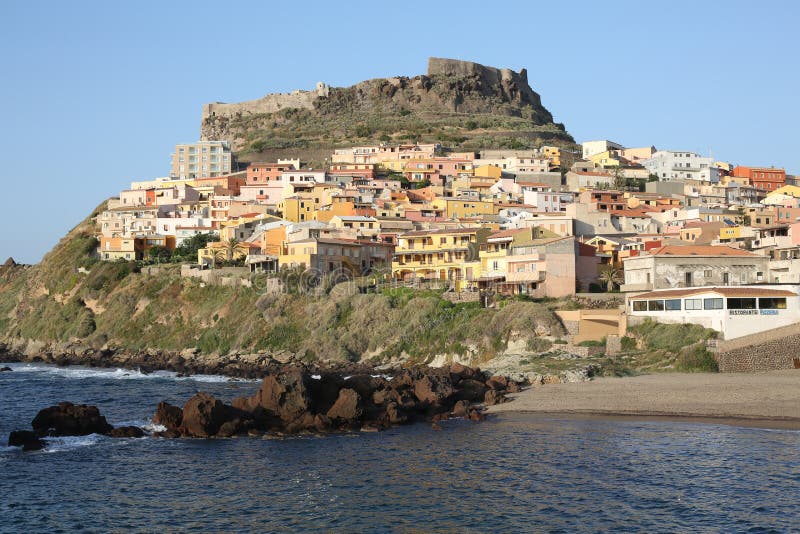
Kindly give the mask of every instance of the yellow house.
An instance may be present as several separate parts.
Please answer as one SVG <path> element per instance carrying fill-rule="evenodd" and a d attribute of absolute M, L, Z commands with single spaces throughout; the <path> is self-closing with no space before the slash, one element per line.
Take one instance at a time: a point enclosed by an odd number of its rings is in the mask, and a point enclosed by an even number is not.
<path fill-rule="evenodd" d="M 283 199 L 278 204 L 277 209 L 283 219 L 293 222 L 300 222 L 309 221 L 314 219 L 313 214 L 317 210 L 313 199 L 306 196 L 295 196 Z"/>
<path fill-rule="evenodd" d="M 790 196 L 794 198 L 800 198 L 800 186 L 790 185 L 786 185 L 768 193 L 767 198 L 771 196 L 779 195 L 783 195 Z"/>
<path fill-rule="evenodd" d="M 500 179 L 502 175 L 502 170 L 498 167 L 494 165 L 490 165 L 482 165 L 474 169 L 474 176 L 477 177 L 491 178 L 496 181 Z"/>
<path fill-rule="evenodd" d="M 617 167 L 621 165 L 621 161 L 615 151 L 606 151 L 591 156 L 590 155 L 588 159 L 597 167 Z"/>
<path fill-rule="evenodd" d="M 233 245 L 229 242 L 217 242 L 209 243 L 206 248 L 198 249 L 198 264 L 214 264 L 220 261 L 235 260 L 241 260 L 246 259 L 251 252 L 256 253 L 260 252 L 259 247 L 249 242 L 237 242 Z"/>
<path fill-rule="evenodd" d="M 278 257 L 278 264 L 279 268 L 301 267 L 316 275 L 326 274 L 339 270 L 347 271 L 354 275 L 360 273 L 361 246 L 353 241 L 334 239 L 320 239 L 312 238 L 283 244 Z"/>
<path fill-rule="evenodd" d="M 561 153 L 561 149 L 557 147 L 549 146 L 542 146 L 540 149 L 541 154 L 546 158 L 550 160 L 551 168 L 558 167 L 561 165 L 560 159 Z"/>
<path fill-rule="evenodd" d="M 472 198 L 457 197 L 455 198 L 447 198 L 435 199 L 431 204 L 435 207 L 444 207 L 446 217 L 451 219 L 468 218 L 495 213 L 493 200 L 480 200 Z"/>
<path fill-rule="evenodd" d="M 460 228 L 452 229 L 428 230 L 409 232 L 399 236 L 392 264 L 392 275 L 394 279 L 422 278 L 455 281 L 457 290 L 469 286 L 476 282 L 481 273 L 481 263 L 479 253 L 480 242 L 484 241 L 490 230 L 482 228 Z"/>

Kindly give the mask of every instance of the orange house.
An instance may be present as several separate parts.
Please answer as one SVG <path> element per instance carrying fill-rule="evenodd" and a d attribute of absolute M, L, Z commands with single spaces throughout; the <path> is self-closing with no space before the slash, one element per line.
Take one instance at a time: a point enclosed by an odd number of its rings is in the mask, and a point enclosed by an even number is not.
<path fill-rule="evenodd" d="M 246 169 L 246 185 L 260 185 L 281 180 L 281 173 L 293 169 L 292 165 L 273 163 L 253 162 L 248 165 Z"/>
<path fill-rule="evenodd" d="M 755 188 L 767 191 L 773 191 L 785 185 L 786 177 L 785 170 L 773 167 L 767 168 L 756 167 L 736 166 L 732 171 L 731 176 L 747 178 Z"/>

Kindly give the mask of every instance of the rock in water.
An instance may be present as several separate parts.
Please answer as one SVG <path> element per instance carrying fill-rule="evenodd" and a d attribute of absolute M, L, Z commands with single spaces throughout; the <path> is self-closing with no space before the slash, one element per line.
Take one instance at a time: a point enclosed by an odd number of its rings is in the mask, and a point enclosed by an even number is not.
<path fill-rule="evenodd" d="M 163 401 L 158 404 L 156 412 L 153 418 L 153 423 L 155 424 L 164 426 L 169 430 L 177 430 L 181 425 L 183 417 L 183 410 L 179 407 L 170 404 Z"/>
<path fill-rule="evenodd" d="M 145 433 L 141 428 L 134 426 L 123 426 L 115 428 L 110 432 L 110 436 L 116 438 L 139 438 L 144 437 Z"/>
<path fill-rule="evenodd" d="M 75 436 L 93 434 L 109 434 L 113 428 L 100 413 L 97 407 L 88 405 L 78 405 L 68 402 L 63 402 L 55 406 L 51 406 L 40 411 L 33 420 L 31 424 L 35 433 L 40 436 Z"/>
<path fill-rule="evenodd" d="M 227 420 L 228 410 L 221 401 L 217 399 L 208 393 L 200 392 L 187 401 L 182 412 L 182 421 L 180 429 L 182 434 L 193 437 L 210 437 L 216 435 L 219 429 Z"/>
<path fill-rule="evenodd" d="M 351 422 L 357 421 L 361 417 L 362 413 L 360 396 L 355 390 L 347 388 L 343 388 L 339 393 L 337 400 L 327 413 L 327 417 L 333 420 L 337 420 Z"/>
<path fill-rule="evenodd" d="M 0 367 L 0 372 L 10 372 L 13 370 L 9 367 L 5 366 L 4 367 Z"/>
<path fill-rule="evenodd" d="M 23 451 L 32 451 L 44 449 L 45 444 L 33 431 L 12 431 L 9 436 L 8 445 L 10 447 L 21 447 Z"/>

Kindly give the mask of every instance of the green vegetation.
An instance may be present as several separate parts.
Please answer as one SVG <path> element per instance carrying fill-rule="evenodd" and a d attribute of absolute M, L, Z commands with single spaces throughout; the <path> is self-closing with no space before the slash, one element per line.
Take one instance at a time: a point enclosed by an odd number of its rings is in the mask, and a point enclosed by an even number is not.
<path fill-rule="evenodd" d="M 651 350 L 661 350 L 676 353 L 680 352 L 683 348 L 716 337 L 716 331 L 692 324 L 670 324 L 658 323 L 649 319 L 639 325 L 629 328 L 629 332 L 644 340 L 647 348 Z"/>

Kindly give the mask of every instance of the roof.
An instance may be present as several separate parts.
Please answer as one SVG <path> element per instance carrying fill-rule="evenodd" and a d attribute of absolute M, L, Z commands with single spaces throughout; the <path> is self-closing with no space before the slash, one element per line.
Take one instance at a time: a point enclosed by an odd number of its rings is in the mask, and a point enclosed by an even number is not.
<path fill-rule="evenodd" d="M 697 245 L 688 245 L 684 246 L 674 245 L 667 245 L 661 247 L 655 248 L 650 251 L 650 255 L 655 256 L 710 256 L 714 257 L 725 256 L 754 257 L 761 257 L 758 255 L 741 249 L 725 246 Z"/>
<path fill-rule="evenodd" d="M 505 238 L 512 237 L 517 234 L 526 230 L 530 230 L 527 228 L 519 228 L 513 229 L 504 230 L 490 234 L 488 237 L 489 240 Z"/>
<path fill-rule="evenodd" d="M 794 297 L 799 296 L 792 291 L 752 287 L 696 287 L 694 288 L 688 288 L 665 290 L 652 291 L 634 296 L 629 298 L 633 299 L 656 298 L 677 298 L 696 295 L 706 293 L 715 293 L 723 296 L 727 298 L 748 297 Z"/>
<path fill-rule="evenodd" d="M 444 234 L 468 234 L 475 233 L 481 228 L 453 228 L 451 229 L 447 229 L 425 230 L 414 231 L 403 234 L 402 233 L 402 237 L 415 237 L 431 235 Z"/>

